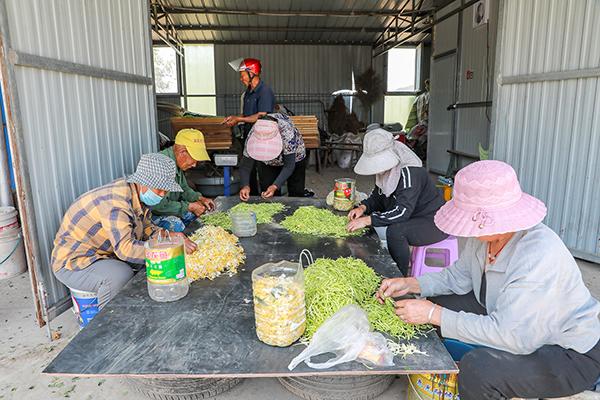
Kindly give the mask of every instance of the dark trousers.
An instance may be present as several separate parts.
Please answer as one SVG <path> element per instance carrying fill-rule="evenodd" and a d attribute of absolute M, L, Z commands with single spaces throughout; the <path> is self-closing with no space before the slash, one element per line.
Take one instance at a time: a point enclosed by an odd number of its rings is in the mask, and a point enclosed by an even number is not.
<path fill-rule="evenodd" d="M 249 188 L 250 186 L 250 196 L 257 196 L 261 194 L 257 176 L 257 172 L 256 163 L 255 163 L 251 170 L 250 175 Z M 239 138 L 239 152 L 238 156 L 241 159 L 247 138 L 253 125 L 246 123 L 240 127 L 241 131 L 241 138 Z"/>
<path fill-rule="evenodd" d="M 570 396 L 592 388 L 600 376 L 600 342 L 591 350 L 584 354 L 555 345 L 546 345 L 528 355 L 517 355 L 507 352 L 490 348 L 478 348 L 467 353 L 460 362 L 459 387 L 461 400 L 480 400 L 495 399 L 502 400 L 514 398 L 552 398 Z M 454 311 L 463 311 L 483 315 L 488 313 L 476 300 L 474 294 L 471 292 L 465 295 L 453 295 L 433 297 L 428 300 Z M 531 329 L 537 329 L 533 323 Z"/>
<path fill-rule="evenodd" d="M 296 162 L 294 170 L 292 174 L 287 181 L 288 197 L 304 197 L 306 167 L 307 163 L 307 156 L 303 160 Z M 279 167 L 269 166 L 263 163 L 258 163 L 258 171 L 260 187 L 261 191 L 265 191 L 269 186 L 273 184 L 283 167 Z M 278 196 L 282 196 L 279 188 L 274 195 Z"/>
<path fill-rule="evenodd" d="M 429 217 L 415 217 L 403 222 L 396 223 L 388 226 L 386 234 L 387 246 L 391 256 L 404 276 L 407 276 L 410 257 L 410 252 L 409 245 L 414 246 L 421 246 L 433 244 L 445 239 L 449 236 L 440 231 L 434 223 L 433 216 Z"/>

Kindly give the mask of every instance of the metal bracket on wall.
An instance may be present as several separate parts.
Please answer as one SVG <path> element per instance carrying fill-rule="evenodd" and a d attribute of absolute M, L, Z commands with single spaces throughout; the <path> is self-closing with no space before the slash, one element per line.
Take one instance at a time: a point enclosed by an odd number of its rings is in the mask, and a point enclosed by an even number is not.
<path fill-rule="evenodd" d="M 150 7 L 152 31 L 157 35 L 159 39 L 174 50 L 180 57 L 184 57 L 183 47 L 183 43 L 179 38 L 175 25 L 167 9 L 161 0 L 152 0 Z"/>
<path fill-rule="evenodd" d="M 492 105 L 492 101 L 483 101 L 479 102 L 473 102 L 455 103 L 448 106 L 447 106 L 446 110 L 450 111 L 458 109 L 469 108 L 491 107 Z"/>

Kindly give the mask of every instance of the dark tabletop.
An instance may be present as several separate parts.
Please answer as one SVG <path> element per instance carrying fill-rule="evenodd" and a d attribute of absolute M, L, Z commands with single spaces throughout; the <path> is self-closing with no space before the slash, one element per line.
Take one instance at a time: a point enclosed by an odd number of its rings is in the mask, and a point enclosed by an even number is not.
<path fill-rule="evenodd" d="M 191 283 L 188 295 L 179 301 L 168 303 L 155 302 L 149 299 L 144 272 L 138 273 L 120 292 L 66 347 L 43 372 L 52 374 L 86 376 L 145 376 L 168 375 L 174 377 L 258 377 L 320 375 L 440 373 L 457 372 L 457 367 L 435 333 L 413 340 L 414 345 L 428 354 L 395 358 L 393 367 L 368 369 L 358 362 L 345 363 L 327 370 L 314 370 L 302 363 L 292 371 L 287 370 L 288 363 L 304 349 L 304 345 L 293 345 L 287 348 L 272 347 L 259 341 L 255 332 L 252 298 L 251 271 L 268 261 L 297 260 L 301 249 L 309 249 L 315 258 L 352 256 L 362 259 L 380 274 L 388 277 L 399 276 L 399 272 L 386 250 L 381 249 L 375 234 L 345 239 L 325 238 L 290 233 L 275 223 L 258 226 L 258 233 L 255 237 L 239 239 L 246 253 L 246 262 L 237 274 L 231 277 L 226 274 L 212 281 L 204 280 Z M 323 200 L 281 197 L 275 200 L 290 207 L 275 218 L 277 222 L 301 205 L 326 206 Z M 239 202 L 238 196 L 217 199 L 218 210 L 225 210 Z M 200 225 L 196 222 L 189 228 L 194 231 Z"/>

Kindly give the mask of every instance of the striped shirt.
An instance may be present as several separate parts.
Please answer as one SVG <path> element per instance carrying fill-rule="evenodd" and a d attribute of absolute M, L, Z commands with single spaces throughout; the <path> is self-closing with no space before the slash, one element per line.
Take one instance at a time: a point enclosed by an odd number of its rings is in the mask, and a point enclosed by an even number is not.
<path fill-rule="evenodd" d="M 444 203 L 441 193 L 437 190 L 426 169 L 422 167 L 406 167 L 401 169 L 401 174 L 397 188 L 389 197 L 386 197 L 378 187 L 375 187 L 369 198 L 362 202 L 367 208 L 366 213 L 371 215 L 372 226 L 386 226 L 405 221 L 411 218 L 420 217 L 428 217 L 432 219 L 436 212 Z"/>
<path fill-rule="evenodd" d="M 123 261 L 134 264 L 144 264 L 144 243 L 158 228 L 151 224 L 151 211 L 141 203 L 134 184 L 127 183 L 125 179 L 120 179 L 103 186 L 92 190 L 79 197 L 69 208 L 56 235 L 51 260 L 51 265 L 54 272 L 64 268 L 71 270 L 82 270 L 98 260 L 110 258 L 117 258 Z"/>

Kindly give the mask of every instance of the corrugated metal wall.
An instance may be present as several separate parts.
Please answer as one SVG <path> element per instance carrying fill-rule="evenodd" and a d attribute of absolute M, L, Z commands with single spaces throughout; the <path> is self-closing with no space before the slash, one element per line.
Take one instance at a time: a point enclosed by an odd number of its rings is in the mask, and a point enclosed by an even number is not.
<path fill-rule="evenodd" d="M 491 101 L 493 86 L 492 87 L 496 37 L 498 17 L 498 0 L 489 0 L 488 4 L 490 8 L 489 21 L 484 26 L 473 28 L 473 6 L 463 11 L 463 18 L 461 40 L 461 59 L 460 63 L 461 69 L 458 97 L 458 103 L 470 103 Z M 456 150 L 475 155 L 479 155 L 478 146 L 480 142 L 484 148 L 488 148 L 491 117 L 491 107 L 479 107 L 475 108 L 459 108 L 456 112 L 457 124 L 455 146 Z M 466 71 L 472 71 L 472 79 L 466 79 Z"/>
<path fill-rule="evenodd" d="M 317 98 L 327 102 L 326 107 L 330 105 L 331 98 L 329 95 L 336 90 L 352 88 L 352 70 L 357 75 L 365 71 L 371 64 L 371 46 L 300 45 L 215 45 L 216 93 L 229 95 L 241 94 L 244 89 L 240 83 L 238 74 L 231 69 L 227 62 L 244 57 L 251 57 L 260 59 L 263 67 L 262 79 L 275 91 L 276 96 L 295 95 L 300 94 L 307 98 Z M 217 113 L 222 116 L 231 112 L 222 101 L 217 101 Z"/>
<path fill-rule="evenodd" d="M 428 136 L 428 168 L 432 171 L 441 173 L 445 171 L 450 159 L 446 150 L 452 148 L 453 136 L 454 113 L 447 110 L 448 105 L 456 102 L 456 72 L 458 40 L 458 27 L 459 15 L 456 14 L 434 26 L 433 39 L 433 46 L 430 76 L 431 85 Z M 454 2 L 436 13 L 436 19 L 458 8 L 460 1 Z"/>
<path fill-rule="evenodd" d="M 447 149 L 452 149 L 477 156 L 479 144 L 488 148 L 491 117 L 491 108 L 482 106 L 472 107 L 473 103 L 491 101 L 493 94 L 493 75 L 495 59 L 495 48 L 498 17 L 498 0 L 488 0 L 490 10 L 488 23 L 480 27 L 473 27 L 473 5 L 435 26 L 433 45 L 434 49 L 432 67 L 432 92 L 431 101 L 428 162 L 431 170 L 438 172 L 445 172 L 450 159 Z M 436 13 L 437 18 L 461 6 L 461 1 L 456 1 Z M 458 104 L 456 111 L 448 111 L 446 107 L 454 103 Z M 453 93 L 448 93 L 450 78 L 454 83 Z M 461 159 L 458 166 L 463 166 L 471 160 Z M 472 72 L 471 76 L 467 79 L 467 71 Z M 450 68 L 449 63 L 455 63 L 454 67 Z M 435 65 L 442 63 L 446 66 Z M 442 87 L 435 87 L 436 83 Z"/>
<path fill-rule="evenodd" d="M 559 234 L 575 255 L 600 263 L 600 49 L 598 42 L 600 35 L 600 3 L 596 0 L 556 0 L 532 1 L 504 0 L 501 4 L 498 60 L 497 64 L 498 78 L 497 94 L 495 99 L 493 135 L 493 157 L 508 162 L 516 169 L 524 190 L 543 200 L 549 208 L 545 223 Z"/>
<path fill-rule="evenodd" d="M 39 251 L 37 258 L 39 279 L 46 284 L 48 308 L 59 305 L 68 296 L 65 287 L 55 279 L 48 266 L 54 237 L 64 213 L 73 200 L 86 191 L 132 172 L 141 154 L 156 150 L 156 117 L 152 81 L 152 62 L 150 50 L 148 5 L 146 0 L 92 0 L 83 2 L 78 0 L 6 0 L 1 3 L 9 29 L 3 32 L 10 42 L 10 51 L 15 57 L 12 67 L 12 94 L 14 115 L 20 119 L 15 125 L 23 147 L 21 157 L 26 164 L 31 188 L 31 199 L 37 232 L 28 240 L 36 240 Z M 106 78 L 93 77 L 100 67 Z M 27 63 L 20 62 L 27 55 L 33 55 Z M 73 68 L 69 74 L 65 68 Z M 116 80 L 110 77 L 116 73 Z"/>

